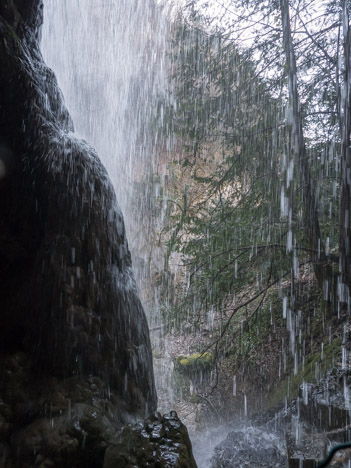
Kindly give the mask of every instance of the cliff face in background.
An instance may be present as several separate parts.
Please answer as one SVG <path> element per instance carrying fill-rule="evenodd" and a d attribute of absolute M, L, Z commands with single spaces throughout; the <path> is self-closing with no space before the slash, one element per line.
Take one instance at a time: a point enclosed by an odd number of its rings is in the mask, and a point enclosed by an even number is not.
<path fill-rule="evenodd" d="M 2 0 L 0 6 L 0 299 L 0 463 L 2 467 L 23 466 L 101 466 L 106 447 L 111 444 L 118 428 L 135 417 L 144 417 L 156 409 L 156 396 L 152 366 L 152 357 L 147 322 L 135 288 L 123 219 L 107 174 L 95 152 L 86 142 L 77 139 L 71 134 L 73 126 L 54 75 L 43 62 L 38 44 L 43 5 L 41 0 Z"/>

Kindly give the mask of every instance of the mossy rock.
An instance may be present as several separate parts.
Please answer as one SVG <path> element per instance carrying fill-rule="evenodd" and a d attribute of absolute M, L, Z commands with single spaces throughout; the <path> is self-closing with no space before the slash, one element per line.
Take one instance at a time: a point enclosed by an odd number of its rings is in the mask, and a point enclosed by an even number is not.
<path fill-rule="evenodd" d="M 267 406 L 268 408 L 276 406 L 282 403 L 285 398 L 294 398 L 298 396 L 299 388 L 303 382 L 312 383 L 316 383 L 320 377 L 324 377 L 327 373 L 329 371 L 335 367 L 335 361 L 339 359 L 341 354 L 341 338 L 336 338 L 330 343 L 325 344 L 323 353 L 324 355 L 322 360 L 321 355 L 321 351 L 319 350 L 306 356 L 305 366 L 300 365 L 296 375 L 289 375 L 279 383 L 274 391 L 270 396 Z M 319 369 L 319 377 L 317 380 L 315 374 L 316 364 Z"/>
<path fill-rule="evenodd" d="M 206 372 L 210 371 L 213 365 L 213 355 L 208 352 L 203 353 L 195 353 L 187 356 L 181 355 L 175 358 L 175 367 L 178 372 L 183 373 L 188 375 L 201 372 Z"/>

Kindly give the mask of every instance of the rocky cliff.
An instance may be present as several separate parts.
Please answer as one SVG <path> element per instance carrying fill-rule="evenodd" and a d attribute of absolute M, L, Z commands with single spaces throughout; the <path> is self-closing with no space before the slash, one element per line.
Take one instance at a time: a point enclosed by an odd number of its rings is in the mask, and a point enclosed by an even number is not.
<path fill-rule="evenodd" d="M 38 44 L 43 6 L 41 0 L 2 0 L 0 6 L 0 291 L 1 302 L 0 323 L 0 466 L 43 466 L 71 467 L 102 466 L 105 449 L 111 444 L 122 425 L 151 413 L 156 409 L 156 396 L 152 367 L 152 359 L 147 322 L 135 288 L 123 219 L 107 174 L 95 152 L 86 142 L 77 139 L 73 134 L 73 126 L 53 73 L 43 62 Z"/>

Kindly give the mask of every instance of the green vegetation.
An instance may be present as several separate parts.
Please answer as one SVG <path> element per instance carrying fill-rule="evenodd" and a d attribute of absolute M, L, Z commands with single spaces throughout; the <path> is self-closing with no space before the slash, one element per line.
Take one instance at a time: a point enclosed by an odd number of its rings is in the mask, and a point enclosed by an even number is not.
<path fill-rule="evenodd" d="M 195 373 L 210 371 L 213 365 L 213 358 L 212 354 L 208 352 L 202 353 L 196 353 L 186 356 L 178 356 L 175 360 L 175 366 L 176 370 L 186 375 L 197 374 Z"/>
<path fill-rule="evenodd" d="M 192 0 L 174 23 L 169 44 L 169 94 L 159 100 L 157 122 L 161 122 L 160 149 L 162 155 L 157 174 L 151 177 L 157 185 L 157 194 L 149 205 L 154 217 L 162 212 L 162 221 L 154 232 L 155 244 L 164 246 L 162 267 L 153 275 L 161 291 L 159 298 L 167 331 L 204 332 L 203 350 L 210 350 L 215 371 L 224 367 L 234 375 L 241 374 L 245 390 L 256 377 L 261 388 L 275 389 L 275 395 L 295 395 L 299 384 L 310 377 L 317 367 L 320 376 L 336 363 L 332 358 L 338 352 L 340 327 L 350 303 L 351 272 L 347 260 L 351 236 L 350 219 L 345 214 L 350 212 L 346 172 L 351 160 L 345 148 L 350 146 L 350 128 L 345 126 L 351 119 L 351 100 L 347 103 L 341 89 L 351 89 L 351 72 L 348 58 L 351 54 L 351 30 L 342 31 L 349 22 L 349 3 L 326 1 L 316 17 L 312 4 L 304 2 L 231 1 L 235 8 L 235 21 L 225 9 L 221 22 L 199 2 Z M 192 369 L 201 359 L 179 356 L 176 362 L 178 370 Z M 246 45 L 239 31 L 250 29 L 253 41 Z M 324 338 L 330 327 L 332 338 Z M 319 359 L 322 343 L 324 357 Z"/>
<path fill-rule="evenodd" d="M 267 407 L 274 407 L 283 402 L 286 397 L 293 398 L 298 396 L 300 387 L 304 382 L 309 383 L 315 383 L 325 376 L 327 372 L 334 368 L 338 359 L 340 358 L 341 350 L 341 341 L 339 337 L 331 343 L 324 346 L 323 357 L 322 356 L 321 350 L 312 354 L 308 355 L 304 364 L 300 364 L 298 371 L 296 375 L 292 373 L 280 382 L 276 389 L 271 394 L 268 399 Z"/>
<path fill-rule="evenodd" d="M 191 320 L 197 327 L 213 311 L 224 318 L 236 313 L 236 297 L 249 288 L 251 298 L 264 296 L 271 287 L 288 276 L 293 283 L 299 276 L 303 265 L 311 264 L 328 301 L 335 306 L 336 300 L 337 261 L 338 237 L 336 218 L 339 209 L 337 195 L 340 166 L 338 162 L 339 140 L 331 140 L 326 135 L 322 141 L 309 135 L 304 146 L 305 156 L 297 155 L 292 143 L 291 126 L 285 117 L 290 111 L 290 102 L 283 90 L 288 78 L 286 67 L 280 69 L 280 80 L 274 80 L 257 72 L 259 65 L 252 57 L 252 50 L 240 48 L 220 30 L 210 32 L 200 25 L 204 19 L 194 8 L 187 22 L 182 20 L 174 26 L 169 55 L 172 74 L 170 86 L 171 98 L 159 104 L 164 123 L 164 138 L 168 138 L 171 132 L 173 144 L 166 169 L 167 177 L 160 181 L 159 204 L 166 203 L 167 209 L 162 236 L 168 247 L 165 253 L 165 269 L 164 296 L 168 299 L 164 309 L 165 321 L 172 327 L 178 327 L 186 320 Z M 171 255 L 176 255 L 183 267 L 173 284 Z M 306 193 L 306 177 L 314 180 Z M 302 157 L 309 168 L 299 166 Z M 330 125 L 325 122 L 319 121 L 320 126 Z"/>

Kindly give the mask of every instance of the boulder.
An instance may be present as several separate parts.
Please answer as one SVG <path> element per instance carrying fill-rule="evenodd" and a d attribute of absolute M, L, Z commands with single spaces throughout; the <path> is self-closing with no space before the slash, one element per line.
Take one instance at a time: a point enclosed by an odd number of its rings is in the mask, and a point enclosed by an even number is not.
<path fill-rule="evenodd" d="M 197 466 L 192 454 L 192 449 L 187 430 L 178 417 L 175 411 L 171 411 L 170 414 L 161 415 L 160 413 L 155 413 L 142 423 L 126 426 L 114 442 L 106 450 L 103 468 L 126 468 L 141 467 L 145 468 L 149 467 L 168 468 L 195 468 Z"/>
<path fill-rule="evenodd" d="M 265 428 L 245 426 L 231 430 L 227 435 L 226 439 L 215 448 L 213 456 L 211 460 L 211 468 L 228 468 L 248 466 L 254 468 L 282 468 L 288 466 L 285 442 L 278 434 Z"/>

